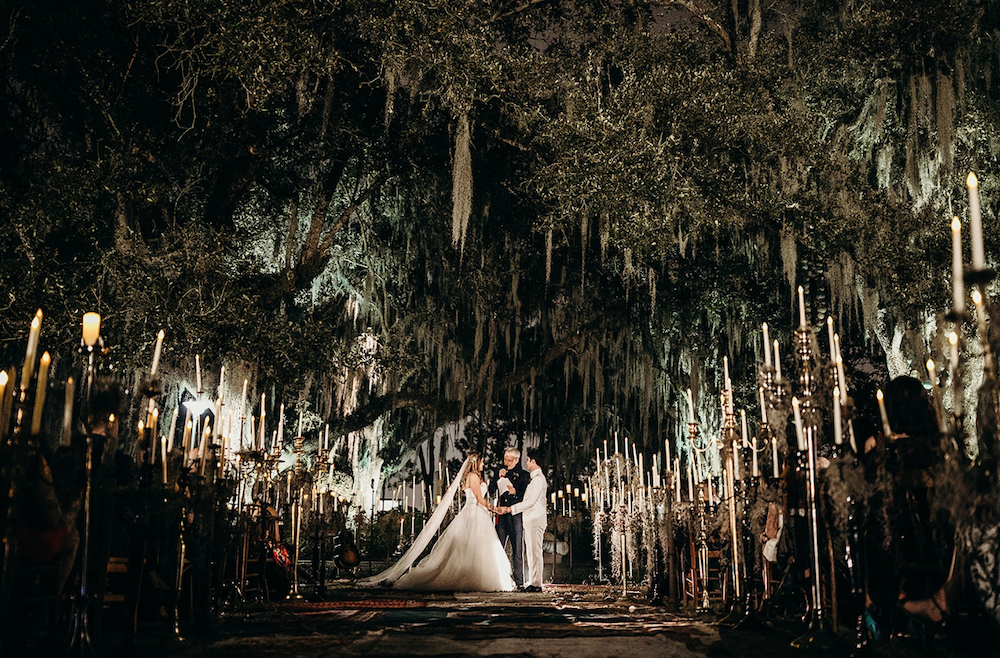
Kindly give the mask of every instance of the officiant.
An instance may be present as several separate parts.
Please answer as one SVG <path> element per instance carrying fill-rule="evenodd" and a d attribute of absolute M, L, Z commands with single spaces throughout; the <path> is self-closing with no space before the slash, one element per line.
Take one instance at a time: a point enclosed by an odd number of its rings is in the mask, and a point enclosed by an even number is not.
<path fill-rule="evenodd" d="M 507 447 L 503 454 L 504 467 L 499 469 L 496 476 L 489 483 L 488 493 L 491 497 L 499 493 L 499 506 L 508 507 L 522 501 L 530 479 L 528 474 L 521 466 L 521 453 L 516 447 Z M 522 515 L 518 513 L 497 515 L 496 528 L 500 543 L 505 547 L 509 541 L 511 548 L 511 562 L 513 579 L 518 590 L 524 587 L 524 541 Z"/>

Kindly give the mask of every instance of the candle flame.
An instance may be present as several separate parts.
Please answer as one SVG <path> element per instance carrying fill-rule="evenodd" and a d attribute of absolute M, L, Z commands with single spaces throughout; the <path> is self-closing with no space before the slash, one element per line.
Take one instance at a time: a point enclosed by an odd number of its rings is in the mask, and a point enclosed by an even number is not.
<path fill-rule="evenodd" d="M 949 342 L 952 346 L 956 346 L 958 342 L 958 336 L 956 332 L 949 332 L 948 337 Z"/>
<path fill-rule="evenodd" d="M 46 367 L 50 364 L 51 360 L 51 358 L 49 354 L 49 352 L 45 351 L 47 352 L 44 352 L 41 358 L 41 362 L 42 366 Z"/>
<path fill-rule="evenodd" d="M 163 329 L 162 329 L 158 332 L 157 337 L 157 339 L 162 341 L 165 337 L 165 333 Z"/>
<path fill-rule="evenodd" d="M 982 304 L 983 300 L 982 296 L 979 290 L 973 290 L 972 296 L 974 303 L 978 306 Z"/>
<path fill-rule="evenodd" d="M 876 393 L 876 397 L 879 402 L 880 400 L 880 402 L 884 400 L 884 395 L 881 389 L 878 389 Z"/>
<path fill-rule="evenodd" d="M 932 374 L 935 372 L 936 368 L 934 361 L 932 359 L 928 359 L 926 363 L 927 370 Z"/>
<path fill-rule="evenodd" d="M 969 172 L 966 183 L 968 188 L 973 189 L 977 188 L 978 184 L 978 180 L 974 172 Z"/>
<path fill-rule="evenodd" d="M 30 325 L 31 330 L 32 329 L 38 329 L 39 325 L 40 325 L 40 321 L 38 316 L 37 316 L 35 317 L 34 317 Z"/>
<path fill-rule="evenodd" d="M 833 395 L 835 400 L 838 400 L 840 396 L 840 390 L 839 386 L 835 386 L 833 391 Z"/>
<path fill-rule="evenodd" d="M 961 222 L 957 216 L 954 216 L 951 223 L 951 230 L 954 232 L 961 232 Z"/>
<path fill-rule="evenodd" d="M 9 377 L 6 371 L 0 371 L 0 386 L 5 386 L 8 382 Z"/>

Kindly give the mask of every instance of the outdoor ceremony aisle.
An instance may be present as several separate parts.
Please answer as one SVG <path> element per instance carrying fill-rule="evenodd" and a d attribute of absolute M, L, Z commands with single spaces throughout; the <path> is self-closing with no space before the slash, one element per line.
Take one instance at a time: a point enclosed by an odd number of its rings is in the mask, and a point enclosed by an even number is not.
<path fill-rule="evenodd" d="M 581 658 L 617 656 L 704 656 L 763 657 L 847 655 L 846 649 L 827 653 L 796 650 L 788 646 L 797 629 L 773 629 L 763 632 L 738 632 L 715 624 L 713 618 L 690 618 L 670 613 L 666 609 L 613 599 L 607 587 L 576 585 L 547 586 L 542 593 L 462 594 L 403 593 L 390 590 L 361 590 L 344 585 L 334 588 L 322 603 L 299 600 L 254 607 L 243 614 L 226 616 L 211 638 L 192 639 L 175 645 L 168 655 L 186 658 L 219 658 L 373 656 L 533 656 Z M 928 655 L 916 644 L 911 655 Z"/>

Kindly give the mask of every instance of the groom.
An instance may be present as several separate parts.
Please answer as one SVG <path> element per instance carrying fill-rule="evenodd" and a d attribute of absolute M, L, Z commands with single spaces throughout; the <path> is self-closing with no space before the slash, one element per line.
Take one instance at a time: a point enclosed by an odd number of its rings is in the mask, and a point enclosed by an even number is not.
<path fill-rule="evenodd" d="M 520 467 L 521 452 L 516 448 L 508 446 L 503 454 L 504 467 L 498 471 L 498 476 L 489 484 L 488 495 L 500 493 L 498 505 L 508 507 L 521 501 L 529 481 L 528 473 Z M 504 514 L 497 516 L 496 530 L 502 546 L 509 540 L 512 550 L 511 564 L 515 585 L 519 590 L 524 584 L 524 539 L 521 514 Z"/>
<path fill-rule="evenodd" d="M 531 476 L 522 501 L 509 506 L 496 508 L 499 514 L 520 514 L 522 519 L 525 547 L 529 576 L 527 585 L 522 589 L 525 591 L 542 592 L 543 538 L 547 522 L 546 509 L 546 494 L 547 484 L 539 462 L 543 458 L 539 448 L 528 448 L 526 452 L 526 466 Z"/>

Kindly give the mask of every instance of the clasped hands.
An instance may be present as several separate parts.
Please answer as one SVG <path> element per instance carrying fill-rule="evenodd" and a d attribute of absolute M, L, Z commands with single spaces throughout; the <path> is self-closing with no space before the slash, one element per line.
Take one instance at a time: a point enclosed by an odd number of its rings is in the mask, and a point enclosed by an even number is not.
<path fill-rule="evenodd" d="M 493 509 L 498 514 L 507 514 L 511 513 L 511 508 L 508 506 L 498 506 Z"/>

